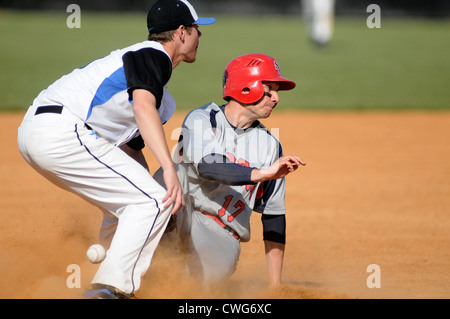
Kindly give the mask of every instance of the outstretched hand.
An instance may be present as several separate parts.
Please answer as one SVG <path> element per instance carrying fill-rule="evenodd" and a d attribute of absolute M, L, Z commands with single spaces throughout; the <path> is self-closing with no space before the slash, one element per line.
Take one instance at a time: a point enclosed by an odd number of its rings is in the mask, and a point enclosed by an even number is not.
<path fill-rule="evenodd" d="M 265 169 L 254 169 L 252 172 L 252 182 L 262 182 L 267 180 L 276 179 L 282 178 L 298 169 L 299 165 L 305 166 L 306 162 L 302 159 L 297 156 L 293 155 L 289 155 L 280 158 L 269 167 Z"/>

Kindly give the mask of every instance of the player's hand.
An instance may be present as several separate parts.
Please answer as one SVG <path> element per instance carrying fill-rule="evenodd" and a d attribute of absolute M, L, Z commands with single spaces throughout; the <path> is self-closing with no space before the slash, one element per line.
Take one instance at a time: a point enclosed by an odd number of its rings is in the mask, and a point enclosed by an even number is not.
<path fill-rule="evenodd" d="M 265 169 L 256 169 L 252 171 L 252 182 L 261 182 L 272 179 L 277 179 L 282 178 L 298 169 L 299 165 L 305 166 L 306 162 L 298 156 L 293 155 L 289 155 L 280 158 L 274 163 L 269 167 Z"/>
<path fill-rule="evenodd" d="M 173 215 L 180 209 L 184 206 L 184 200 L 183 191 L 176 172 L 173 167 L 170 169 L 165 169 L 163 175 L 165 184 L 167 189 L 167 192 L 163 200 L 165 210 L 173 204 L 173 207 L 171 213 Z"/>

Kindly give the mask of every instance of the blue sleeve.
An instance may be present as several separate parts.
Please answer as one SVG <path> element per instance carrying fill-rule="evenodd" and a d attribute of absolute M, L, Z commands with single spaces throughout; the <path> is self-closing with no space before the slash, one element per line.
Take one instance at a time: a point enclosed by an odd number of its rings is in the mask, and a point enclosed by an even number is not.
<path fill-rule="evenodd" d="M 198 171 L 201 176 L 207 179 L 217 181 L 224 184 L 229 185 L 241 185 L 256 184 L 251 181 L 251 173 L 254 168 L 250 167 L 246 167 L 238 164 L 232 163 L 226 156 L 215 154 L 211 154 L 204 157 L 201 162 L 197 165 Z"/>

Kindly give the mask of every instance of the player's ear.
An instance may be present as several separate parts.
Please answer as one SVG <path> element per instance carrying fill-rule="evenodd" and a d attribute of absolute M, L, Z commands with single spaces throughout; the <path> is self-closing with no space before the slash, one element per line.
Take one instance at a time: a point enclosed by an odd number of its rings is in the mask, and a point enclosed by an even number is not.
<path fill-rule="evenodd" d="M 176 32 L 177 37 L 178 37 L 183 44 L 185 41 L 186 27 L 184 25 L 180 25 Z"/>

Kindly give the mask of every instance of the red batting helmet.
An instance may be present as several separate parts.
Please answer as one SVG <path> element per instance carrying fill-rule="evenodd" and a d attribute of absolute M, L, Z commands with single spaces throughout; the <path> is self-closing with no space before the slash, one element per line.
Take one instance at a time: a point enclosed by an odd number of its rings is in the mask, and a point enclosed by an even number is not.
<path fill-rule="evenodd" d="M 223 79 L 223 98 L 226 100 L 233 98 L 244 104 L 249 104 L 257 102 L 263 97 L 264 93 L 263 81 L 278 82 L 280 86 L 278 90 L 291 90 L 296 86 L 295 82 L 289 80 L 281 76 L 279 65 L 275 59 L 265 54 L 248 54 L 233 59 L 227 66 L 224 72 Z"/>

